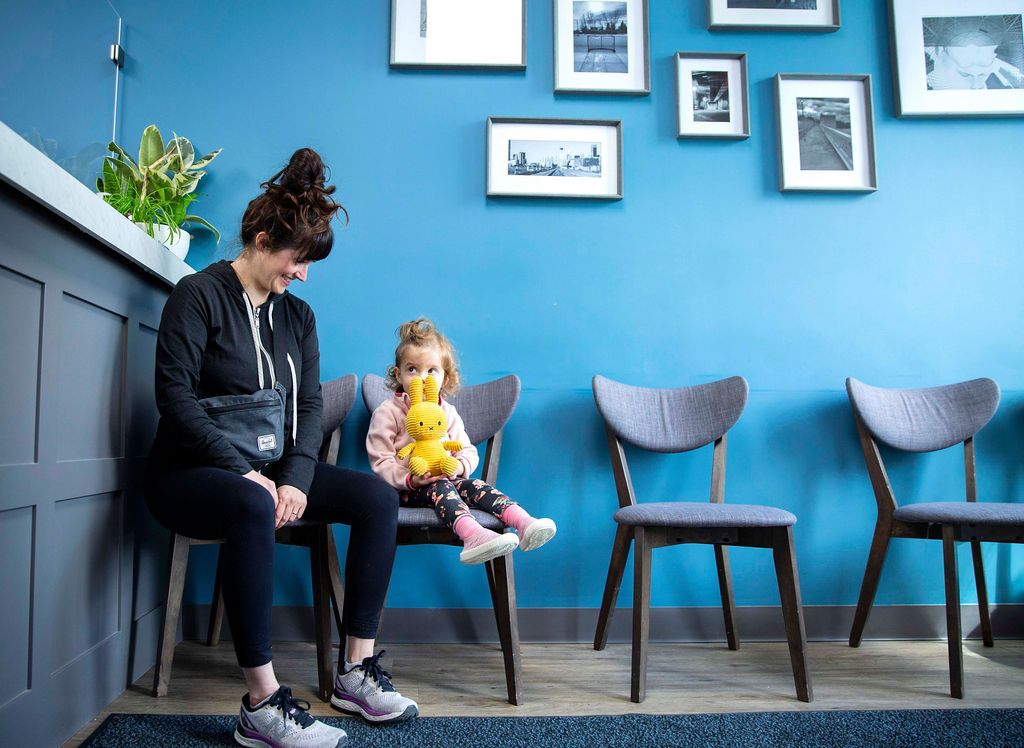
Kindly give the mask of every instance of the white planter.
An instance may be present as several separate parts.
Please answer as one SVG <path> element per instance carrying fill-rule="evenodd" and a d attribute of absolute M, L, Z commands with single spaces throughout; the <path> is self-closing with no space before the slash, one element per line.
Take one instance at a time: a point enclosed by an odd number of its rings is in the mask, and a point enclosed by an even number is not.
<path fill-rule="evenodd" d="M 153 224 L 154 238 L 169 249 L 174 255 L 183 260 L 188 252 L 191 237 L 189 233 L 183 229 L 179 231 L 176 240 L 172 242 L 170 228 L 163 224 Z M 136 222 L 135 224 L 148 233 L 146 223 Z"/>

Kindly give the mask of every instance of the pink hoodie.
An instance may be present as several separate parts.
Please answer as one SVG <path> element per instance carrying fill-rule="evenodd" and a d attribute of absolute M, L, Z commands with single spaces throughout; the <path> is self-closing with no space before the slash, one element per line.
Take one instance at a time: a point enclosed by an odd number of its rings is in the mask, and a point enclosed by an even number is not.
<path fill-rule="evenodd" d="M 388 399 L 375 409 L 372 415 L 366 440 L 366 448 L 373 472 L 398 490 L 410 490 L 408 459 L 399 461 L 396 454 L 403 448 L 414 441 L 405 428 L 405 419 L 410 407 L 408 397 L 403 393 L 395 393 L 395 397 Z M 478 465 L 479 457 L 476 448 L 471 444 L 462 419 L 454 407 L 442 398 L 441 405 L 448 422 L 447 440 L 460 441 L 465 447 L 455 455 L 460 465 L 455 477 L 469 477 Z"/>

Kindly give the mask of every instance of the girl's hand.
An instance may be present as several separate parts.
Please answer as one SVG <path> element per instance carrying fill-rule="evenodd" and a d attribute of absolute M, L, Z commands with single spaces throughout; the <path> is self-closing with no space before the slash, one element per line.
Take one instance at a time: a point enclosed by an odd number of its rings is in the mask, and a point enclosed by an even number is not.
<path fill-rule="evenodd" d="M 274 501 L 276 507 L 278 504 L 278 495 L 275 483 L 255 470 L 251 470 L 242 476 L 264 487 L 271 495 Z"/>
<path fill-rule="evenodd" d="M 421 475 L 410 474 L 409 483 L 414 488 L 418 488 L 426 486 L 436 482 L 446 477 L 447 476 L 434 476 L 429 473 Z"/>
<path fill-rule="evenodd" d="M 286 524 L 302 517 L 306 508 L 307 502 L 306 494 L 291 485 L 282 485 L 277 488 L 278 503 L 275 518 L 275 530 Z"/>

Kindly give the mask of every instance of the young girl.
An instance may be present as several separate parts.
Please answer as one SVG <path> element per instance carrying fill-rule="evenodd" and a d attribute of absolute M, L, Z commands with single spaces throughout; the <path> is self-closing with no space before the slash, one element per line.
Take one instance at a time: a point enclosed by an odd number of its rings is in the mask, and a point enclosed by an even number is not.
<path fill-rule="evenodd" d="M 428 319 L 421 318 L 403 324 L 398 330 L 399 343 L 395 352 L 395 363 L 387 369 L 387 384 L 396 394 L 375 409 L 371 419 L 366 446 L 373 472 L 399 490 L 403 506 L 431 507 L 464 543 L 460 558 L 463 564 L 480 564 L 510 552 L 517 547 L 527 551 L 540 547 L 554 536 L 557 527 L 551 519 L 531 517 L 520 505 L 481 480 L 469 478 L 479 463 L 477 451 L 466 433 L 463 421 L 454 407 L 443 398 L 459 389 L 460 376 L 453 346 Z M 411 474 L 408 459 L 398 459 L 398 452 L 413 441 L 404 424 L 411 404 L 406 393 L 413 378 L 435 378 L 442 396 L 440 403 L 448 422 L 446 441 L 457 441 L 465 446 L 454 455 L 459 465 L 454 475 Z M 471 515 L 469 507 L 486 511 L 517 531 L 519 537 L 510 533 L 500 534 L 481 526 Z"/>

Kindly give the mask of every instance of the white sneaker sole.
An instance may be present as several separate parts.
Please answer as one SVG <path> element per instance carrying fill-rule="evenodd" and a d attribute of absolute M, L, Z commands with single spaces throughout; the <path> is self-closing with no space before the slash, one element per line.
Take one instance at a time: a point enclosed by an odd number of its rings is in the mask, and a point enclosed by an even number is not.
<path fill-rule="evenodd" d="M 234 738 L 237 743 L 248 748 L 272 748 L 277 744 L 272 741 L 261 738 L 252 738 L 242 735 L 237 727 L 234 733 Z M 341 748 L 348 744 L 348 736 L 343 734 L 333 748 Z"/>
<path fill-rule="evenodd" d="M 512 552 L 519 544 L 519 538 L 514 533 L 505 533 L 471 550 L 465 550 L 460 553 L 460 562 L 467 565 L 481 564 Z"/>
<path fill-rule="evenodd" d="M 402 722 L 418 716 L 418 707 L 414 704 L 410 704 L 404 711 L 378 714 L 368 712 L 358 703 L 332 695 L 330 702 L 332 707 L 345 713 L 358 715 L 367 721 L 376 723 L 391 722 Z"/>
<path fill-rule="evenodd" d="M 520 540 L 519 546 L 521 550 L 526 551 L 534 550 L 540 547 L 550 540 L 556 533 L 556 526 L 552 519 L 542 518 L 534 521 L 527 529 Z"/>

